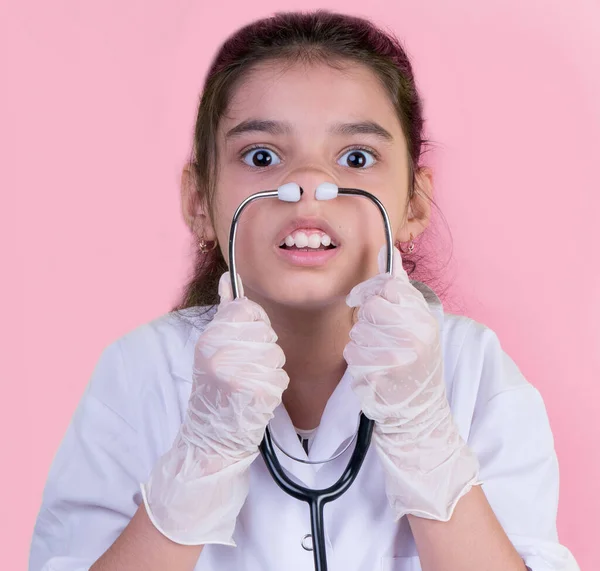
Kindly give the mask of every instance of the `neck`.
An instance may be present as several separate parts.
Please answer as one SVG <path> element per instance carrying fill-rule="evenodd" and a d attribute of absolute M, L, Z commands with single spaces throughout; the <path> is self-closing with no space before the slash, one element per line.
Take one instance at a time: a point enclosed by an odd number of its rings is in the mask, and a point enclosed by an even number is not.
<path fill-rule="evenodd" d="M 283 350 L 286 357 L 285 369 L 291 381 L 282 397 L 283 403 L 295 427 L 302 429 L 311 429 L 319 425 L 324 408 L 346 370 L 346 363 L 343 357 L 343 350 L 349 339 L 349 332 L 352 326 L 352 311 L 343 300 L 312 310 L 301 309 L 272 304 L 267 300 L 257 301 L 265 310 L 278 337 L 278 343 Z"/>

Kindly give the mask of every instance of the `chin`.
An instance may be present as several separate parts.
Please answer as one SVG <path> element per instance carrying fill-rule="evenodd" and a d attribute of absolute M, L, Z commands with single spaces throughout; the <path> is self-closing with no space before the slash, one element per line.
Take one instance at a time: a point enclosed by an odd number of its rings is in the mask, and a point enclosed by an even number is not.
<path fill-rule="evenodd" d="M 246 288 L 246 294 L 250 299 L 254 299 L 260 304 L 274 304 L 298 310 L 312 311 L 322 309 L 335 304 L 344 304 L 346 296 L 350 290 L 339 286 L 341 285 L 330 279 L 320 279 L 313 276 L 308 279 L 299 279 L 275 281 L 267 285 L 263 284 L 254 287 Z"/>

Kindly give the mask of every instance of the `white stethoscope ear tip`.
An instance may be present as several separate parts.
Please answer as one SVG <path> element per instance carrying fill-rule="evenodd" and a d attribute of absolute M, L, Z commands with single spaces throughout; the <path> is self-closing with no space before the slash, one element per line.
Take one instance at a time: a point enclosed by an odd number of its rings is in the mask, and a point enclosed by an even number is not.
<path fill-rule="evenodd" d="M 289 182 L 278 187 L 277 191 L 279 200 L 287 202 L 298 202 L 300 199 L 302 194 L 302 190 L 298 184 L 294 182 Z M 337 197 L 338 193 L 338 187 L 336 184 L 329 182 L 323 182 L 317 186 L 315 193 L 315 198 L 318 200 L 329 200 Z"/>
<path fill-rule="evenodd" d="M 329 200 L 337 197 L 338 193 L 338 187 L 336 184 L 329 182 L 324 182 L 317 186 L 315 194 L 315 198 L 318 200 Z"/>
<path fill-rule="evenodd" d="M 298 202 L 301 197 L 301 190 L 298 184 L 293 182 L 289 182 L 278 187 L 278 198 L 283 201 L 290 202 Z"/>

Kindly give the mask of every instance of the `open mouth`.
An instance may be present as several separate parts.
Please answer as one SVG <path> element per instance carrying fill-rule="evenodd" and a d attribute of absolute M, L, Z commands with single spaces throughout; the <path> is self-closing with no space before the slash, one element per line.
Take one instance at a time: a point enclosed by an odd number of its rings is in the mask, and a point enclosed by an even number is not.
<path fill-rule="evenodd" d="M 312 248 L 307 246 L 306 247 L 288 246 L 284 244 L 279 246 L 280 249 L 295 251 L 310 252 L 330 250 L 337 247 L 333 245 L 325 246 L 322 245 L 316 248 Z"/>
<path fill-rule="evenodd" d="M 299 230 L 290 234 L 279 244 L 279 248 L 289 250 L 307 252 L 314 252 L 334 249 L 337 247 L 328 234 L 320 230 L 311 230 L 307 231 Z"/>
<path fill-rule="evenodd" d="M 294 266 L 305 267 L 320 267 L 325 266 L 337 255 L 339 248 L 339 244 L 334 243 L 330 236 L 323 231 L 315 228 L 316 229 L 304 229 L 294 231 L 281 241 L 278 250 L 282 258 Z"/>

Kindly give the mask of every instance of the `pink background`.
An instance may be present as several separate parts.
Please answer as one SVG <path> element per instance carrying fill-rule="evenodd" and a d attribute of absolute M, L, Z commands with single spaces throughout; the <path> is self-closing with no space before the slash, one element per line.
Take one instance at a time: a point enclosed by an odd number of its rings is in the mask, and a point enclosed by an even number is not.
<path fill-rule="evenodd" d="M 6 269 L 2 283 L 2 468 L 0 472 L 2 569 L 26 568 L 30 538 L 49 466 L 102 348 L 130 329 L 167 311 L 185 280 L 191 262 L 188 233 L 179 214 L 178 175 L 190 148 L 195 106 L 206 68 L 220 42 L 238 26 L 275 10 L 325 7 L 367 16 L 390 27 L 406 42 L 425 101 L 431 137 L 439 144 L 434 156 L 437 198 L 454 235 L 454 289 L 468 315 L 492 327 L 528 379 L 542 391 L 552 424 L 561 468 L 559 537 L 574 553 L 583 570 L 599 569 L 600 395 L 600 254 L 598 159 L 600 152 L 600 6 L 595 0 L 474 0 L 291 2 L 150 2 L 118 0 L 33 2 L 20 0 L 0 7 L 1 106 L 1 258 Z"/>

